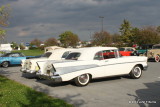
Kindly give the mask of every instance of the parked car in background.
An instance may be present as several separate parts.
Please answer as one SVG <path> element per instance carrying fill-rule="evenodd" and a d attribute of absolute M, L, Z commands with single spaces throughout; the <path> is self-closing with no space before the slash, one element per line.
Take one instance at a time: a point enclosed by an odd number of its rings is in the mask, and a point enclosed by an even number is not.
<path fill-rule="evenodd" d="M 156 63 L 157 62 L 160 62 L 160 44 L 155 44 L 157 45 L 153 45 L 152 49 L 148 50 L 147 55 L 148 59 L 154 59 Z"/>
<path fill-rule="evenodd" d="M 122 47 L 120 48 L 119 49 L 120 55 L 123 56 L 129 56 L 134 55 L 135 49 L 136 48 L 128 47 Z"/>
<path fill-rule="evenodd" d="M 145 57 L 147 52 L 150 48 L 151 50 L 153 45 L 151 44 L 144 44 L 140 46 L 139 47 L 136 51 L 137 55 L 140 56 L 144 56 L 145 54 Z"/>
<path fill-rule="evenodd" d="M 10 65 L 16 65 L 21 64 L 21 62 L 23 59 L 34 58 L 34 56 L 26 56 L 22 53 L 7 53 L 0 56 L 0 65 L 4 67 L 8 67 Z"/>
<path fill-rule="evenodd" d="M 133 78 L 136 79 L 140 78 L 142 74 L 142 70 L 146 70 L 147 68 L 147 57 L 143 56 L 130 56 L 126 57 L 120 56 L 118 49 L 114 47 L 92 47 L 88 48 L 85 48 L 79 49 L 72 51 L 65 59 L 67 60 L 57 62 L 53 62 L 49 64 L 47 64 L 44 62 L 37 62 L 40 70 L 36 73 L 42 78 L 52 80 L 56 82 L 70 81 L 73 80 L 77 86 L 86 86 L 92 79 L 105 77 L 116 76 L 125 75 L 129 75 Z"/>
<path fill-rule="evenodd" d="M 58 49 L 50 51 L 48 51 L 43 55 L 39 58 L 34 59 L 30 59 L 24 60 L 22 62 L 22 66 L 20 70 L 20 71 L 24 73 L 28 73 L 35 74 L 36 72 L 37 71 L 38 71 L 37 63 L 35 62 L 39 61 L 54 60 L 61 60 L 65 58 L 72 50 L 75 50 L 73 49 L 67 49 L 61 48 L 63 49 Z"/>

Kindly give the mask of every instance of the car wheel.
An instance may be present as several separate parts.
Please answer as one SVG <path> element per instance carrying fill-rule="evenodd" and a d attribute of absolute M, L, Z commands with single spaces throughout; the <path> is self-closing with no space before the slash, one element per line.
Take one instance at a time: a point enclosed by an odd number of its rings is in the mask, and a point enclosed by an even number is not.
<path fill-rule="evenodd" d="M 156 55 L 155 58 L 155 62 L 160 62 L 160 56 L 158 55 Z"/>
<path fill-rule="evenodd" d="M 6 61 L 2 63 L 2 67 L 8 68 L 7 67 L 9 66 L 9 62 Z"/>
<path fill-rule="evenodd" d="M 75 78 L 75 84 L 78 86 L 85 86 L 89 84 L 91 78 L 89 74 L 83 74 Z"/>
<path fill-rule="evenodd" d="M 136 79 L 140 78 L 142 74 L 142 68 L 140 66 L 136 66 L 131 70 L 130 74 L 131 78 Z"/>

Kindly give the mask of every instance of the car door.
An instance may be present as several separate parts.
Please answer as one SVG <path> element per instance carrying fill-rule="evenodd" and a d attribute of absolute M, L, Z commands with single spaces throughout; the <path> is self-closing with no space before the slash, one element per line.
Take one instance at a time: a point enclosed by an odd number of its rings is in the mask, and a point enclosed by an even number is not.
<path fill-rule="evenodd" d="M 11 54 L 12 59 L 11 62 L 13 64 L 21 64 L 21 60 L 24 59 L 25 59 L 27 58 L 23 56 L 19 53 L 15 53 Z"/>
<path fill-rule="evenodd" d="M 118 50 L 103 50 L 105 51 L 98 52 L 100 56 L 98 57 L 100 58 L 98 62 L 98 65 L 101 66 L 97 68 L 97 72 L 98 71 L 102 74 L 98 74 L 99 76 L 100 77 L 119 75 L 128 73 L 128 69 L 126 69 L 125 59 L 124 61 L 124 59 L 119 57 L 119 53 Z"/>

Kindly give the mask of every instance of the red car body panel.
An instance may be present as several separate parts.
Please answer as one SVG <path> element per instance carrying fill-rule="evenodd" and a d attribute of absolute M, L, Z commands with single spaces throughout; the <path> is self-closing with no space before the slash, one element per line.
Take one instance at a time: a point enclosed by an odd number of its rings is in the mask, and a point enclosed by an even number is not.
<path fill-rule="evenodd" d="M 122 57 L 123 56 L 131 56 L 132 51 L 119 51 Z"/>

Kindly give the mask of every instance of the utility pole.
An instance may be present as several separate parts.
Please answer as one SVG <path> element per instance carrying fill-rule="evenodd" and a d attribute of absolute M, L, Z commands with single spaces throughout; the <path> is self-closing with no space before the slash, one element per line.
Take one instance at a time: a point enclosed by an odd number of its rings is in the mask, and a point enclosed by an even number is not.
<path fill-rule="evenodd" d="M 103 33 L 103 19 L 104 17 L 103 16 L 99 16 L 100 19 L 101 17 L 101 22 L 102 26 L 101 30 Z"/>

